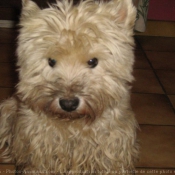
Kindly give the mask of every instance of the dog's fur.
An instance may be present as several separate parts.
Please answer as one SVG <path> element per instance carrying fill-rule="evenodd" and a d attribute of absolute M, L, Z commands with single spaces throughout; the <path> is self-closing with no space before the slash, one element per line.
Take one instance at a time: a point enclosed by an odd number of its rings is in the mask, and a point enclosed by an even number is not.
<path fill-rule="evenodd" d="M 46 9 L 41 10 L 35 3 L 30 0 L 23 0 L 23 7 L 20 24 L 21 28 L 18 40 L 18 47 L 17 51 L 18 57 L 19 77 L 19 81 L 16 94 L 2 103 L 0 107 L 0 148 L 6 147 L 3 156 L 6 161 L 12 160 L 27 174 L 81 174 L 85 173 L 90 174 L 111 174 L 116 173 L 126 174 L 134 168 L 134 162 L 138 154 L 138 147 L 136 139 L 136 132 L 137 124 L 130 106 L 130 88 L 129 84 L 133 79 L 132 72 L 134 59 L 133 52 L 134 41 L 133 38 L 133 28 L 136 15 L 136 11 L 132 4 L 131 0 L 115 0 L 108 2 L 94 2 L 90 0 L 83 1 L 74 7 L 69 0 L 58 1 L 53 5 Z M 60 99 L 65 98 L 73 98 L 75 97 L 79 99 L 79 105 L 74 111 L 68 112 L 62 109 L 59 103 Z M 89 61 L 93 58 L 97 58 L 98 62 L 97 66 L 91 67 Z M 56 63 L 54 66 L 50 66 L 48 62 L 49 58 L 54 59 Z"/>

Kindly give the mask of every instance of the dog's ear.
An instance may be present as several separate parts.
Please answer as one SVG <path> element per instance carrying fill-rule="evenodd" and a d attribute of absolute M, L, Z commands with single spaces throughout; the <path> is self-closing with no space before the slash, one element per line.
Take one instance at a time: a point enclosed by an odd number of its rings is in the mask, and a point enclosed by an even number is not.
<path fill-rule="evenodd" d="M 32 16 L 33 15 L 39 11 L 40 9 L 36 3 L 30 0 L 22 0 L 22 6 L 21 19 L 25 19 Z"/>
<path fill-rule="evenodd" d="M 132 0 L 112 0 L 110 1 L 106 4 L 108 9 L 113 15 L 115 17 L 115 21 L 116 23 L 120 23 L 124 25 L 125 28 L 133 28 L 134 24 L 135 24 L 136 16 L 136 8 L 135 8 L 133 3 Z"/>

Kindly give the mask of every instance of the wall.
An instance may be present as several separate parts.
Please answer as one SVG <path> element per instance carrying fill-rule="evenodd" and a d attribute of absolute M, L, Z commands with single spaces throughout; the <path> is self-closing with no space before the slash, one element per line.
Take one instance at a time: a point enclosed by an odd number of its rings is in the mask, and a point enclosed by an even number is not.
<path fill-rule="evenodd" d="M 149 3 L 148 20 L 156 20 L 171 21 L 175 21 L 175 0 L 150 0 Z"/>

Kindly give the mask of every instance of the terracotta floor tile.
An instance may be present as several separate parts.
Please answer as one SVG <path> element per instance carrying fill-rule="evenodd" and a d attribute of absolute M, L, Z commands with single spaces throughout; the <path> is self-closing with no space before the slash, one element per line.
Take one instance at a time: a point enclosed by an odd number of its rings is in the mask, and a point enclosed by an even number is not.
<path fill-rule="evenodd" d="M 162 94 L 164 93 L 152 70 L 145 70 L 139 69 L 135 69 L 134 72 L 135 82 L 134 80 L 133 85 L 132 92 L 147 93 L 153 93 Z"/>
<path fill-rule="evenodd" d="M 15 54 L 16 50 L 15 52 L 16 49 L 14 45 L 15 44 L 1 44 L 0 42 L 0 50 L 1 54 L 0 58 L 0 62 L 12 62 L 16 61 L 16 52 Z"/>
<path fill-rule="evenodd" d="M 171 168 L 175 167 L 175 153 L 174 149 L 175 143 L 175 127 L 165 126 L 155 126 L 145 125 L 141 125 L 141 132 L 138 132 L 138 137 L 140 141 L 140 160 L 137 165 L 137 167 L 147 167 L 166 168 Z"/>
<path fill-rule="evenodd" d="M 135 50 L 141 50 L 142 49 L 139 43 L 136 38 L 137 38 L 137 36 L 133 37 L 135 38 L 135 48 L 134 46 Z"/>
<path fill-rule="evenodd" d="M 17 81 L 17 73 L 15 72 L 15 68 L 14 64 L 10 63 L 0 63 L 0 77 L 1 75 L 0 82 L 0 87 L 14 87 Z"/>
<path fill-rule="evenodd" d="M 13 88 L 1 88 L 0 86 L 0 102 L 5 99 L 9 97 L 13 94 L 15 89 Z"/>
<path fill-rule="evenodd" d="M 165 95 L 153 94 L 132 94 L 131 97 L 131 104 L 135 113 L 137 120 L 139 123 L 140 124 L 146 124 L 165 125 L 175 125 L 175 115 L 172 106 L 169 101 L 167 97 Z"/>
<path fill-rule="evenodd" d="M 175 52 L 158 52 L 150 51 L 146 51 L 146 54 L 152 64 L 152 65 L 154 68 L 155 69 L 162 69 L 171 70 L 175 70 Z"/>
<path fill-rule="evenodd" d="M 175 94 L 175 71 L 167 71 L 160 70 L 156 71 L 156 72 L 159 78 L 165 89 L 167 94 L 171 95 Z"/>
<path fill-rule="evenodd" d="M 147 60 L 145 55 L 144 55 L 143 51 L 139 50 L 136 50 L 135 53 L 135 61 L 134 68 L 139 69 L 150 69 L 151 68 Z"/>
<path fill-rule="evenodd" d="M 17 36 L 17 31 L 14 29 L 0 28 L 0 43 L 13 43 L 17 42 L 17 38 L 16 40 Z"/>
<path fill-rule="evenodd" d="M 167 37 L 161 37 L 145 36 L 137 36 L 136 38 L 144 50 L 162 51 L 175 51 L 175 38 Z"/>
<path fill-rule="evenodd" d="M 16 172 L 15 166 L 12 164 L 0 164 L 0 174 L 3 175 L 15 175 L 15 170 Z"/>
<path fill-rule="evenodd" d="M 175 110 L 175 95 L 170 95 L 168 96 Z"/>

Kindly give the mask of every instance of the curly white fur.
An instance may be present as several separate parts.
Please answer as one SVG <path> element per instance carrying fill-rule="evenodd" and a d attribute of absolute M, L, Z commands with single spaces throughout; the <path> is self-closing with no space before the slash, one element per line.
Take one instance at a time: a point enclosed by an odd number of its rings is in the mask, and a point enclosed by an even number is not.
<path fill-rule="evenodd" d="M 134 169 L 134 162 L 138 154 L 138 147 L 136 139 L 136 129 L 137 125 L 130 107 L 129 82 L 133 81 L 132 70 L 134 60 L 133 51 L 134 42 L 132 37 L 135 18 L 135 9 L 132 4 L 131 0 L 114 0 L 107 3 L 98 2 L 94 2 L 90 0 L 80 2 L 77 6 L 73 6 L 72 3 L 67 0 L 61 2 L 57 1 L 55 5 L 50 5 L 50 8 L 41 10 L 35 3 L 29 0 L 23 0 L 23 8 L 20 25 L 21 27 L 18 42 L 18 58 L 19 74 L 20 80 L 17 86 L 17 92 L 15 96 L 2 103 L 0 107 L 0 148 L 7 147 L 2 156 L 8 160 L 12 160 L 27 174 L 81 174 L 85 173 L 90 174 L 109 174 L 118 173 L 125 174 Z M 80 103 L 77 109 L 71 112 L 67 112 L 62 109 L 58 102 L 60 98 L 74 96 L 80 99 Z M 98 65 L 93 69 L 88 66 L 87 61 L 93 58 L 98 58 Z M 53 68 L 48 65 L 48 58 L 52 58 L 57 62 Z"/>

